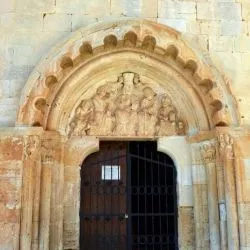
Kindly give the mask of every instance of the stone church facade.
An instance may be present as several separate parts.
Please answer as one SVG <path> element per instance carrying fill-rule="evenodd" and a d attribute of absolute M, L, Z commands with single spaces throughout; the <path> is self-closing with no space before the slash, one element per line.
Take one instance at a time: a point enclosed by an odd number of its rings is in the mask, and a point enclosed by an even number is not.
<path fill-rule="evenodd" d="M 157 150 L 172 158 L 177 175 L 175 186 L 177 211 L 175 215 L 178 226 L 178 249 L 250 249 L 250 167 L 249 126 L 250 122 L 248 82 L 250 41 L 249 35 L 250 7 L 247 1 L 172 1 L 166 0 L 124 1 L 97 1 L 69 4 L 63 1 L 26 1 L 2 3 L 0 16 L 3 33 L 0 98 L 0 249 L 26 250 L 31 249 L 89 249 L 87 245 L 80 244 L 81 219 L 79 215 L 84 187 L 80 174 L 83 162 L 92 154 L 101 151 L 100 144 L 106 141 L 124 142 L 135 141 L 156 141 Z M 36 29 L 41 24 L 42 32 L 36 37 Z M 17 33 L 10 31 L 12 21 Z M 80 13 L 81 6 L 85 14 Z"/>

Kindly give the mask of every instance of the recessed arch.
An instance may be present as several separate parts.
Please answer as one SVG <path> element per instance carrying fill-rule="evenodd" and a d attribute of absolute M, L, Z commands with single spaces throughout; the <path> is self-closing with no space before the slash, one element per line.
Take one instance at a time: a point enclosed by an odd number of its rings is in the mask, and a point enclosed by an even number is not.
<path fill-rule="evenodd" d="M 25 87 L 22 95 L 16 124 L 33 126 L 39 124 L 46 130 L 55 130 L 64 135 L 68 135 L 68 127 L 81 101 L 94 94 L 98 87 L 102 85 L 107 81 L 116 81 L 120 75 L 127 71 L 139 75 L 148 86 L 152 86 L 157 82 L 153 91 L 157 92 L 157 88 L 162 88 L 162 92 L 171 97 L 172 102 L 178 111 L 186 125 L 185 133 L 191 135 L 206 130 L 210 130 L 217 126 L 235 126 L 239 124 L 239 119 L 236 102 L 232 95 L 228 84 L 222 75 L 208 65 L 199 53 L 189 46 L 180 33 L 168 27 L 145 20 L 128 20 L 118 22 L 101 24 L 91 27 L 84 28 L 74 34 L 42 60 L 31 75 Z M 43 101 L 42 111 L 40 105 L 36 105 L 38 99 Z"/>

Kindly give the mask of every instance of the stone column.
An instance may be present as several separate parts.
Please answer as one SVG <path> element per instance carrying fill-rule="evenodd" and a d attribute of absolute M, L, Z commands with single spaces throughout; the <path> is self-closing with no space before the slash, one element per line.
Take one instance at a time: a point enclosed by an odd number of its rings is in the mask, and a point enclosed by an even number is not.
<path fill-rule="evenodd" d="M 215 250 L 220 250 L 220 238 L 219 215 L 218 203 L 217 184 L 217 177 L 215 159 L 216 154 L 215 143 L 208 142 L 201 144 L 201 153 L 203 161 L 205 165 L 207 178 L 208 198 L 208 205 L 209 223 L 210 245 L 210 249 Z"/>
<path fill-rule="evenodd" d="M 42 139 L 41 146 L 41 160 L 42 164 L 41 179 L 41 203 L 40 207 L 39 248 L 40 250 L 57 249 L 62 249 L 63 245 L 63 177 L 63 166 L 59 164 L 61 164 L 62 153 L 61 148 L 61 139 L 60 135 L 56 132 L 45 132 Z"/>
<path fill-rule="evenodd" d="M 32 231 L 32 226 L 34 212 L 33 209 L 34 196 L 34 192 L 36 185 L 34 178 L 34 173 L 36 170 L 36 166 L 37 158 L 39 154 L 38 146 L 39 142 L 39 136 L 27 135 L 24 141 L 25 143 L 23 159 L 23 176 L 22 199 L 21 227 L 20 238 L 20 250 L 31 249 L 32 237 L 33 232 Z M 34 214 L 37 216 L 37 209 Z"/>
<path fill-rule="evenodd" d="M 220 150 L 223 155 L 224 176 L 225 182 L 225 196 L 226 200 L 227 220 L 227 227 L 228 245 L 228 249 L 231 250 L 239 249 L 239 236 L 237 204 L 236 192 L 235 171 L 234 150 L 233 145 L 234 143 L 232 138 L 227 134 L 219 135 L 220 143 Z"/>
<path fill-rule="evenodd" d="M 40 136 L 38 137 L 39 136 L 36 137 L 37 143 L 37 147 L 35 148 L 37 156 L 34 160 L 33 176 L 32 176 L 34 184 L 33 193 L 34 193 L 33 198 L 33 207 L 32 226 L 32 236 L 31 249 L 34 250 L 38 250 L 39 248 L 39 231 L 40 215 L 39 217 L 40 211 L 40 191 L 41 185 L 40 187 L 41 181 L 41 145 Z"/>
<path fill-rule="evenodd" d="M 195 249 L 201 249 L 205 250 L 210 249 L 209 223 L 208 212 L 208 199 L 207 176 L 205 167 L 201 158 L 200 149 L 200 144 L 198 143 L 191 144 L 192 150 L 192 174 L 193 188 L 194 210 L 195 234 Z"/>
<path fill-rule="evenodd" d="M 224 160 L 224 148 L 225 144 L 224 141 L 224 137 L 223 135 L 218 137 L 217 158 L 216 156 L 217 176 L 218 196 L 219 207 L 220 227 L 221 247 L 222 250 L 227 250 L 228 248 L 227 235 L 227 218 L 226 205 L 225 190 L 224 169 L 223 158 Z"/>

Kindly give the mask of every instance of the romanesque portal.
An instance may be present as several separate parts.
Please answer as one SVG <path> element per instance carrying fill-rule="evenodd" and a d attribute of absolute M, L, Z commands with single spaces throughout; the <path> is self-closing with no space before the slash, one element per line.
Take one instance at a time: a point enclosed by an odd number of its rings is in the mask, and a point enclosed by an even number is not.
<path fill-rule="evenodd" d="M 155 141 L 155 150 L 171 157 L 176 170 L 176 200 L 176 212 L 178 209 L 178 220 L 174 223 L 178 229 L 178 249 L 239 249 L 240 235 L 245 235 L 246 229 L 239 226 L 238 208 L 244 203 L 246 190 L 240 185 L 242 162 L 245 156 L 242 146 L 247 138 L 239 128 L 239 116 L 236 103 L 227 79 L 214 68 L 209 66 L 203 56 L 188 44 L 180 33 L 165 26 L 142 20 L 126 20 L 87 28 L 75 33 L 68 41 L 57 47 L 40 62 L 28 80 L 23 91 L 15 129 L 1 133 L 2 159 L 18 168 L 23 184 L 20 189 L 22 202 L 21 211 L 18 207 L 20 218 L 20 225 L 16 230 L 20 238 L 17 242 L 21 249 L 79 249 L 79 245 L 81 222 L 79 212 L 87 198 L 80 199 L 80 189 L 88 190 L 88 182 L 81 184 L 80 167 L 88 156 L 99 151 L 101 143 L 108 141 L 138 142 Z M 155 190 L 148 184 L 150 194 L 164 191 L 157 184 Z M 104 223 L 105 218 L 93 218 L 93 210 L 88 212 L 92 214 L 86 221 L 100 219 L 99 223 Z M 109 188 L 107 182 L 102 190 Z M 84 242 L 81 249 L 87 249 Z M 83 172 L 88 170 L 82 167 Z"/>

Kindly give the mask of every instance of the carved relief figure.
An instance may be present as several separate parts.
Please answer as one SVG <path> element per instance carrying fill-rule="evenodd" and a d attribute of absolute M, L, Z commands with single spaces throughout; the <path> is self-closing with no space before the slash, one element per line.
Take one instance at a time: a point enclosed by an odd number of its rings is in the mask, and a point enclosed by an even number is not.
<path fill-rule="evenodd" d="M 171 99 L 166 95 L 162 98 L 162 94 L 158 95 L 151 87 L 140 81 L 139 75 L 131 72 L 125 72 L 119 76 L 117 82 L 107 82 L 99 87 L 97 89 L 95 94 L 90 99 L 82 101 L 76 109 L 69 125 L 69 136 L 74 135 L 98 135 L 105 136 L 109 135 L 128 136 L 140 136 L 171 135 L 183 133 L 185 132 L 185 126 L 183 121 L 178 119 L 176 109 L 172 104 Z"/>
<path fill-rule="evenodd" d="M 114 133 L 116 134 L 125 135 L 129 134 L 128 127 L 128 125 L 130 121 L 130 109 L 131 103 L 130 96 L 126 94 L 120 94 L 122 95 L 118 96 L 116 103 L 117 103 L 115 114 L 116 120 L 116 125 Z"/>
<path fill-rule="evenodd" d="M 143 90 L 143 98 L 142 98 L 140 103 L 139 120 L 139 134 L 142 135 L 154 135 L 155 133 L 156 124 L 157 118 L 158 104 L 156 96 L 156 93 L 149 87 L 145 87 Z"/>
<path fill-rule="evenodd" d="M 172 102 L 170 98 L 168 96 L 164 96 L 161 102 L 161 106 L 159 110 L 158 117 L 158 135 L 172 135 L 176 134 L 176 121 L 177 117 L 175 108 L 172 106 Z M 180 124 L 178 124 L 178 128 Z"/>

